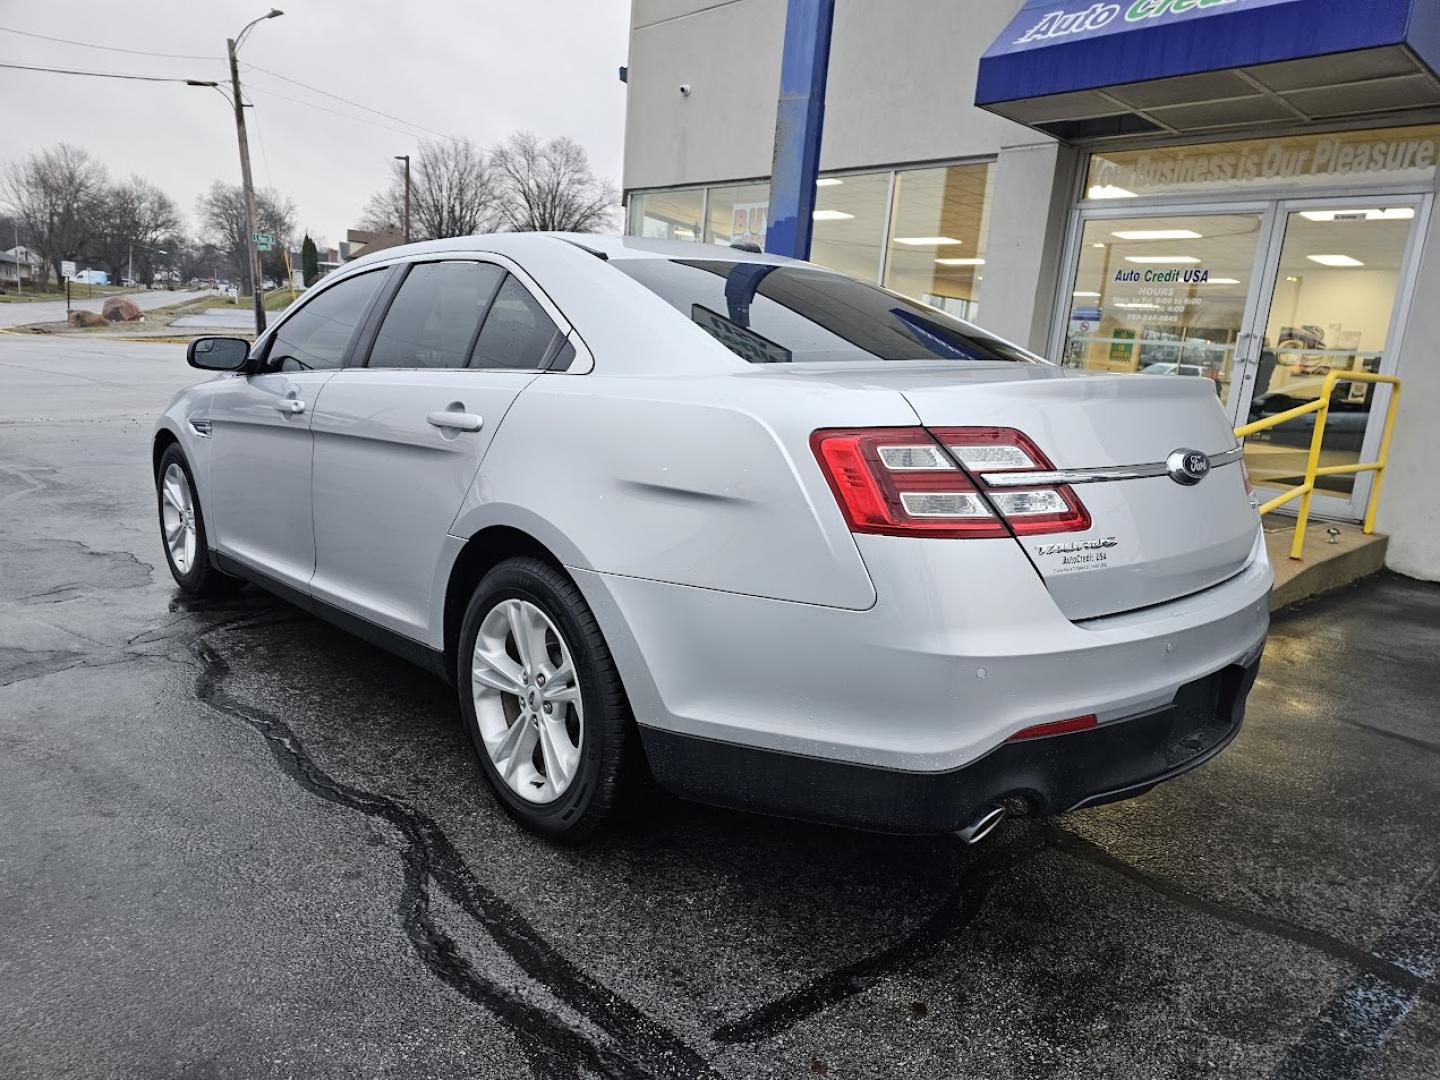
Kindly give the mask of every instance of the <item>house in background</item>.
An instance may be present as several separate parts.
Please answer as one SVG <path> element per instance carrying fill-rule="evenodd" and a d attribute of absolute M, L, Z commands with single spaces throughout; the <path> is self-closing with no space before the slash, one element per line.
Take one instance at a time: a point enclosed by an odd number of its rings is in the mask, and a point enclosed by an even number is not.
<path fill-rule="evenodd" d="M 0 253 L 0 290 L 10 291 L 16 288 L 17 284 L 22 288 L 31 286 L 40 276 L 40 259 L 25 247 L 19 246 Z"/>

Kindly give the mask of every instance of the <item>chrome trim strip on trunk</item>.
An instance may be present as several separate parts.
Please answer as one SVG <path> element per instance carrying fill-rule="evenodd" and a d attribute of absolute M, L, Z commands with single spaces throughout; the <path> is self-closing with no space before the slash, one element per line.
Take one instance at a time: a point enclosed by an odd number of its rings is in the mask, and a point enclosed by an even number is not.
<path fill-rule="evenodd" d="M 1166 476 L 1169 471 L 1165 461 L 1138 465 L 1101 467 L 1081 469 L 1038 471 L 1009 471 L 987 472 L 979 474 L 981 480 L 990 488 L 1013 488 L 1055 485 L 1070 485 Z M 1237 462 L 1243 457 L 1244 448 L 1242 444 L 1230 450 L 1207 456 L 1212 469 Z"/>

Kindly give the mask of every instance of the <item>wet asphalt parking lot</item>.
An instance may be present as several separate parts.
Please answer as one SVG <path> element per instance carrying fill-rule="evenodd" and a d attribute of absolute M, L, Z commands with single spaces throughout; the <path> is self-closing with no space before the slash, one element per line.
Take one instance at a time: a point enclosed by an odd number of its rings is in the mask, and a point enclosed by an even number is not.
<path fill-rule="evenodd" d="M 184 601 L 170 583 L 156 531 L 148 447 L 151 424 L 174 390 L 192 380 L 180 346 L 0 336 L 0 1078 L 705 1077 L 1183 1078 L 1434 1080 L 1440 1062 L 1440 588 L 1386 576 L 1277 617 L 1243 734 L 1213 763 L 1140 799 L 1047 822 L 1010 820 L 985 844 L 881 837 L 723 812 L 658 798 L 622 831 L 583 849 L 553 848 L 516 830 L 490 802 L 446 685 L 257 591 L 215 605 Z"/>

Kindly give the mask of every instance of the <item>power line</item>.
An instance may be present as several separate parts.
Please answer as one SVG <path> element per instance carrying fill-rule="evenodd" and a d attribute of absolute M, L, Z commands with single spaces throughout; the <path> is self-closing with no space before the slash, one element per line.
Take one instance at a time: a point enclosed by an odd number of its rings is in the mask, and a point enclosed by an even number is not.
<path fill-rule="evenodd" d="M 255 64 L 245 63 L 243 66 L 341 102 L 364 111 L 369 112 L 437 137 L 457 141 L 457 137 L 431 129 L 425 126 L 362 104 L 325 90 L 278 73 Z"/>
<path fill-rule="evenodd" d="M 94 49 L 137 55 L 176 59 L 221 61 L 224 57 L 181 54 L 174 54 L 131 49 L 55 37 L 25 31 L 10 27 L 0 26 L 1 31 L 37 39 Z"/>
<path fill-rule="evenodd" d="M 0 61 L 1 68 L 94 77 L 101 77 L 128 80 L 190 84 L 209 85 L 209 80 L 197 80 L 182 78 L 127 74 L 27 65 Z"/>
<path fill-rule="evenodd" d="M 336 116 L 413 138 L 416 131 L 399 128 L 362 117 L 356 116 L 307 101 L 282 94 L 266 86 L 258 86 L 253 83 L 246 83 L 245 90 L 251 94 L 257 93 Z"/>

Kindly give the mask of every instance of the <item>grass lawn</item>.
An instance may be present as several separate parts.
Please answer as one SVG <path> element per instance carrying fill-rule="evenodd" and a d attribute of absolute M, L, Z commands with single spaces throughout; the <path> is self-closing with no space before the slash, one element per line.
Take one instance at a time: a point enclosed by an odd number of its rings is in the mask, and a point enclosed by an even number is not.
<path fill-rule="evenodd" d="M 23 295 L 17 295 L 9 285 L 5 294 L 0 294 L 0 303 L 28 303 L 42 301 L 62 301 L 66 298 L 64 290 L 55 291 L 52 286 L 47 286 L 43 289 L 33 289 L 30 285 L 25 285 Z M 114 285 L 89 285 L 76 283 L 71 286 L 71 298 L 73 302 L 119 294 L 126 294 L 145 290 Z"/>

